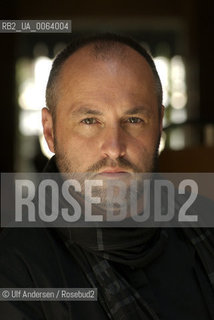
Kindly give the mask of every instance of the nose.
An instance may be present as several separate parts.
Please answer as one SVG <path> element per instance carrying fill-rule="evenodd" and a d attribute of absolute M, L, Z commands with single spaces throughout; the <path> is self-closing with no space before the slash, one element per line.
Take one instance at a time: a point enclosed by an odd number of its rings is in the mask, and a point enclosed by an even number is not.
<path fill-rule="evenodd" d="M 101 152 L 103 157 L 108 157 L 113 160 L 115 160 L 119 158 L 120 157 L 124 157 L 126 153 L 126 143 L 125 134 L 122 129 L 118 126 L 115 125 L 114 127 L 112 126 L 108 128 L 106 128 L 102 135 L 101 140 Z"/>

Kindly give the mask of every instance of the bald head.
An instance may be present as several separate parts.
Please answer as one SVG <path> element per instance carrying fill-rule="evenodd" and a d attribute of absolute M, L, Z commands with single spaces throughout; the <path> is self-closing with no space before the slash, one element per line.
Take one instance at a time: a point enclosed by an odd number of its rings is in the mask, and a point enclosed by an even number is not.
<path fill-rule="evenodd" d="M 84 62 L 90 63 L 90 61 L 113 61 L 120 61 L 125 64 L 130 64 L 130 55 L 135 56 L 132 60 L 132 64 L 137 63 L 146 63 L 150 68 L 154 81 L 154 88 L 157 100 L 159 110 L 161 110 L 162 100 L 162 89 L 159 77 L 153 61 L 148 52 L 139 44 L 133 40 L 127 37 L 123 37 L 113 34 L 100 34 L 102 35 L 84 38 L 78 38 L 65 48 L 56 58 L 53 63 L 48 82 L 46 92 L 46 103 L 54 119 L 55 115 L 56 107 L 60 98 L 60 93 L 61 81 L 63 76 L 63 72 L 69 68 L 70 70 L 69 74 L 75 73 L 78 69 L 73 67 L 78 65 L 78 57 L 81 62 L 79 65 L 79 70 L 83 68 Z"/>

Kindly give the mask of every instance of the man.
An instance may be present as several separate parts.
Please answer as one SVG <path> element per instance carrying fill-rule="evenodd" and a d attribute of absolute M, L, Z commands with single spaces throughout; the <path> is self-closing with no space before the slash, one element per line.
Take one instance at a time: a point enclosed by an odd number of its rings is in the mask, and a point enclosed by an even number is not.
<path fill-rule="evenodd" d="M 212 283 L 212 274 L 214 267 L 212 252 L 206 247 L 212 248 L 213 238 L 211 232 L 198 230 L 198 238 L 195 230 L 184 231 L 171 229 L 166 230 L 151 228 L 69 228 L 48 229 L 14 229 L 4 230 L 1 236 L 0 287 L 59 288 L 98 288 L 98 302 L 76 302 L 70 301 L 42 302 L 0 302 L 0 310 L 2 319 L 101 319 L 183 319 L 214 319 L 214 297 Z M 46 172 L 55 172 L 66 173 L 75 178 L 82 172 L 88 180 L 95 176 L 104 180 L 126 180 L 138 173 L 152 172 L 155 167 L 162 128 L 163 109 L 161 84 L 152 58 L 139 44 L 128 38 L 110 34 L 101 35 L 76 40 L 62 52 L 58 56 L 54 62 L 47 87 L 47 107 L 41 111 L 45 137 L 51 151 L 55 153 L 46 168 Z"/>

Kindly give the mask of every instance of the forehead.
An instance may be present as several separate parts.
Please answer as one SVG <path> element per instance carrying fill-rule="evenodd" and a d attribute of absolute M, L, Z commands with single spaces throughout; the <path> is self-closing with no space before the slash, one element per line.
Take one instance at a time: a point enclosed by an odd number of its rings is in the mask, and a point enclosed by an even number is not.
<path fill-rule="evenodd" d="M 119 44 L 116 46 L 110 47 L 109 49 L 105 47 L 101 49 L 99 47 L 98 49 L 92 44 L 91 44 L 79 49 L 68 58 L 64 63 L 61 69 L 60 74 L 61 78 L 68 76 L 69 77 L 77 76 L 85 71 L 90 71 L 89 75 L 92 74 L 92 75 L 98 71 L 98 67 L 106 65 L 111 66 L 111 71 L 113 71 L 116 66 L 119 66 L 120 70 L 128 72 L 137 75 L 143 74 L 145 78 L 149 81 L 154 78 L 152 70 L 146 59 L 135 50 L 128 46 L 124 44 Z M 108 74 L 103 73 L 103 77 Z"/>
<path fill-rule="evenodd" d="M 104 99 L 110 103 L 113 99 L 118 102 L 119 101 L 133 99 L 146 99 L 153 103 L 157 102 L 157 97 L 154 76 L 150 66 L 147 62 L 139 53 L 125 45 L 124 45 L 122 50 L 105 53 L 105 51 L 95 55 L 91 45 L 80 49 L 77 51 L 66 60 L 61 70 L 58 83 L 58 100 L 64 103 L 69 100 L 78 98 L 83 99 L 90 99 L 95 100 Z"/>

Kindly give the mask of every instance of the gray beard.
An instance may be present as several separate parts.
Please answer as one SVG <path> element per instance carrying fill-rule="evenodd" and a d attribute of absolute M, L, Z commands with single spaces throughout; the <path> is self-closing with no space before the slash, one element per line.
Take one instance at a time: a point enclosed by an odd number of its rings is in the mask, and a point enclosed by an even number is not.
<path fill-rule="evenodd" d="M 126 160 L 118 158 L 117 161 L 117 165 L 122 168 L 132 168 L 134 172 L 132 176 L 133 180 L 137 180 L 138 188 L 132 188 L 131 184 L 126 184 L 124 193 L 116 186 L 110 189 L 108 181 L 103 181 L 103 186 L 93 186 L 92 197 L 96 197 L 100 198 L 100 203 L 96 205 L 96 209 L 102 212 L 106 211 L 107 209 L 113 212 L 118 212 L 126 203 L 126 206 L 130 207 L 130 201 L 134 201 L 138 202 L 140 198 L 141 199 L 144 192 L 143 180 L 145 179 L 146 173 L 140 173 L 138 169 Z M 56 163 L 58 168 L 61 173 L 65 173 L 67 179 L 72 179 L 77 180 L 80 184 L 81 188 L 81 192 L 78 194 L 84 203 L 84 207 L 87 203 L 87 190 L 85 190 L 85 180 L 103 180 L 101 179 L 96 177 L 96 173 L 103 167 L 105 166 L 105 161 L 107 160 L 102 160 L 90 168 L 92 170 L 82 173 L 74 172 L 76 171 L 71 172 L 71 163 L 65 154 L 62 154 L 59 150 L 57 141 L 55 139 Z M 146 172 L 153 172 L 157 169 L 158 152 L 160 140 L 160 136 L 159 136 L 150 166 L 148 167 Z"/>

